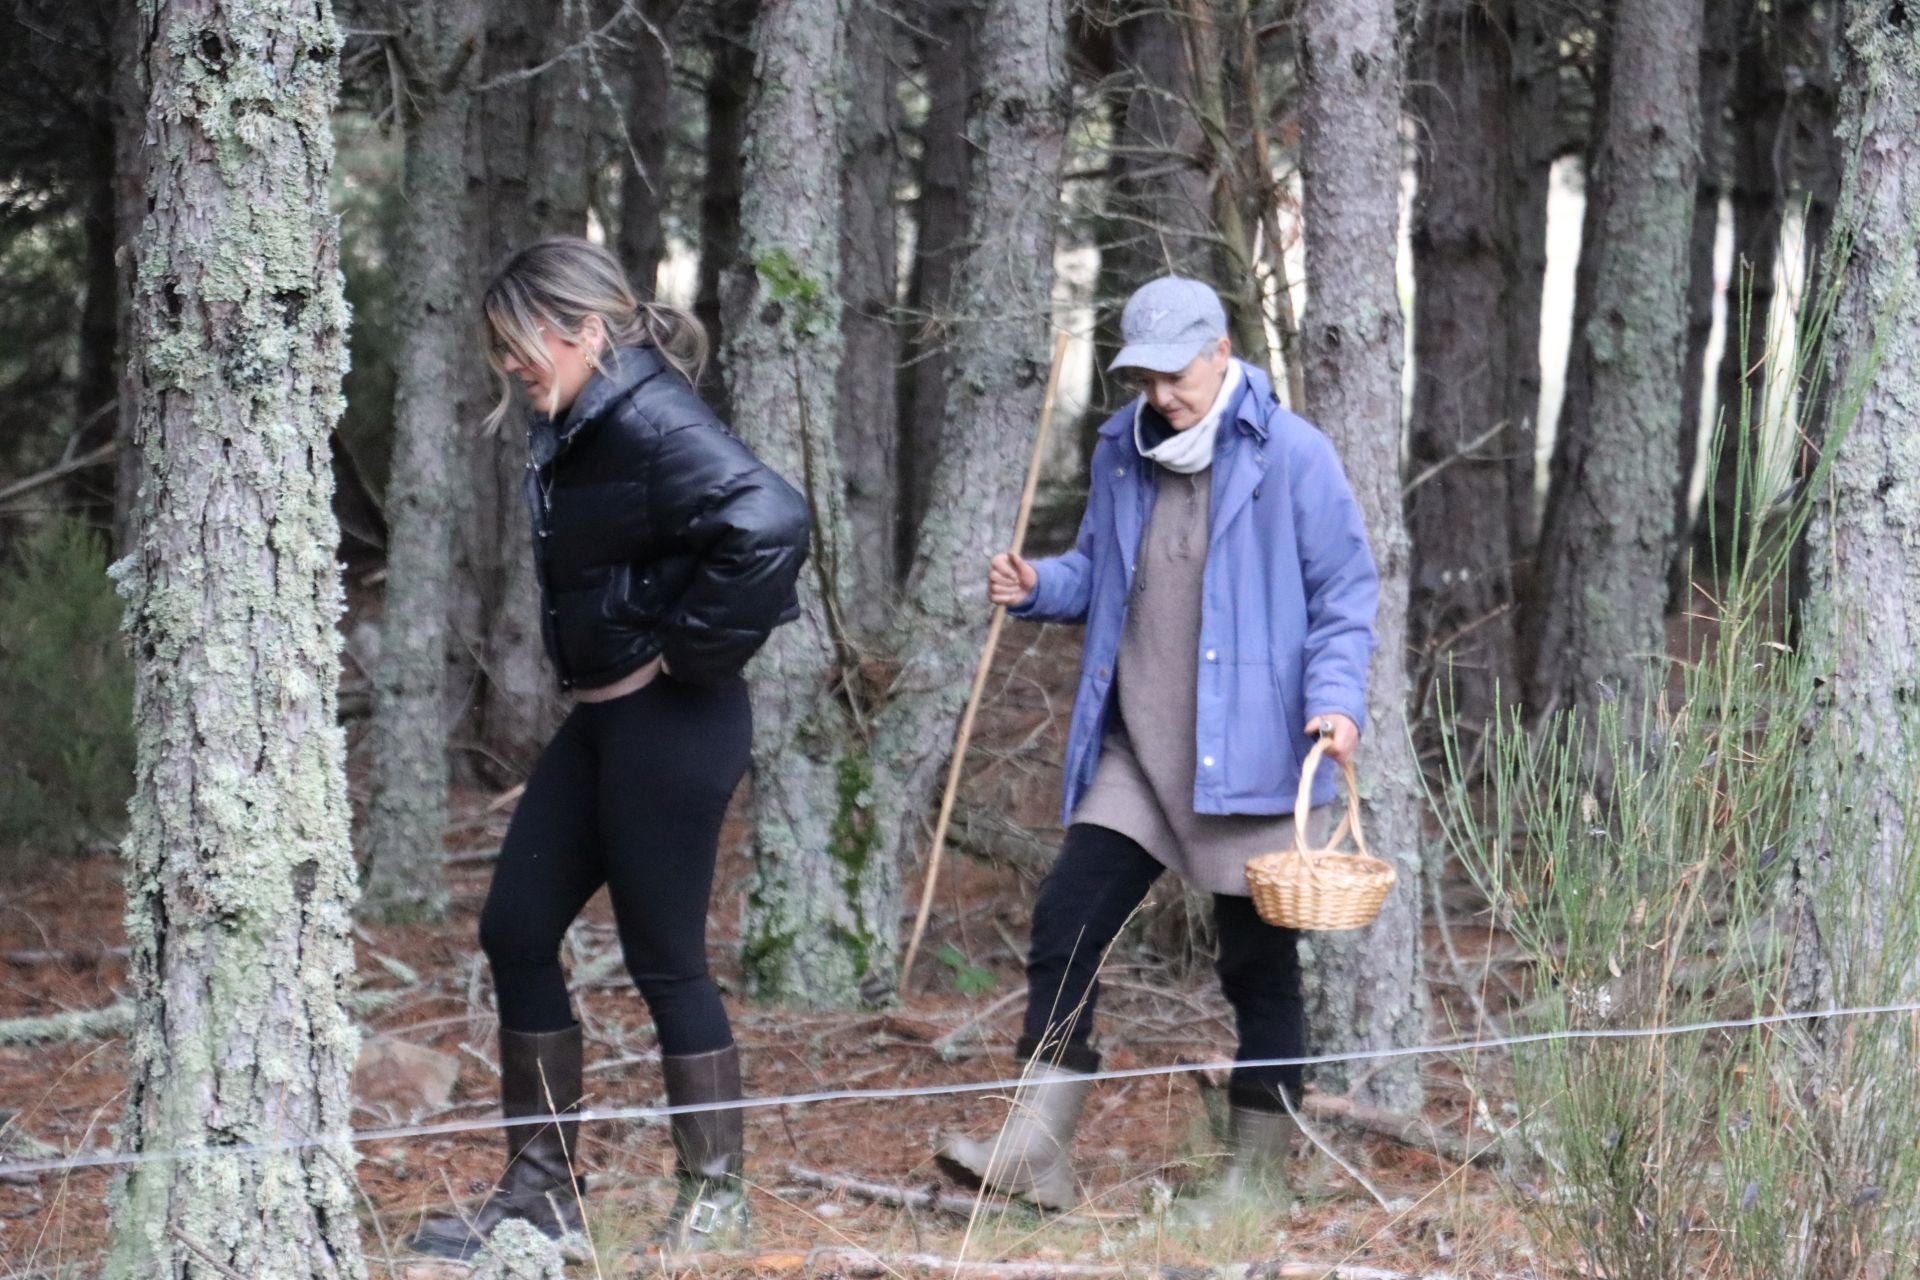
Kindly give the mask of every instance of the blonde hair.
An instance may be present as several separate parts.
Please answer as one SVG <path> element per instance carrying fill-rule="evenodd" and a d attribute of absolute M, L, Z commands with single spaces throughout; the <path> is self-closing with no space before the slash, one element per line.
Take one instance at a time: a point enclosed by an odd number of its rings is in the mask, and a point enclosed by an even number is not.
<path fill-rule="evenodd" d="M 581 237 L 555 236 L 539 240 L 513 253 L 486 288 L 481 305 L 487 330 L 486 357 L 502 393 L 485 420 L 485 431 L 495 433 L 512 408 L 512 387 L 502 361 L 509 352 L 526 366 L 552 374 L 551 362 L 540 335 L 543 328 L 573 345 L 585 345 L 588 318 L 597 316 L 603 336 L 598 347 L 588 352 L 590 363 L 616 347 L 650 345 L 690 382 L 698 381 L 710 349 L 704 328 L 695 317 L 679 308 L 639 299 L 613 253 Z"/>

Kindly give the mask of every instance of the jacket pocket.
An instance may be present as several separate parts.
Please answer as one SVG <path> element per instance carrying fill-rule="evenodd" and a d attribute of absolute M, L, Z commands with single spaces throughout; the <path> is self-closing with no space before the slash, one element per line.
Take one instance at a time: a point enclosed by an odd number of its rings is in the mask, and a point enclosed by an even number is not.
<path fill-rule="evenodd" d="M 1241 663 L 1228 668 L 1230 683 L 1223 703 L 1227 710 L 1221 738 L 1225 754 L 1222 770 L 1226 799 L 1265 800 L 1281 799 L 1298 778 L 1298 763 L 1293 757 L 1292 738 L 1287 719 L 1287 704 L 1280 677 L 1269 663 Z"/>

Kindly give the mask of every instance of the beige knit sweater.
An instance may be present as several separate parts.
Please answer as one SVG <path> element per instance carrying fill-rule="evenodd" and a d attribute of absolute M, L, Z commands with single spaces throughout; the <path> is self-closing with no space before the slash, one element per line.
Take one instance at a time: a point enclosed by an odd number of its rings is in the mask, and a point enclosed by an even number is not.
<path fill-rule="evenodd" d="M 1208 545 L 1212 472 L 1210 468 L 1188 475 L 1157 469 L 1157 493 L 1136 561 L 1137 569 L 1115 669 L 1118 704 L 1090 787 L 1072 820 L 1111 828 L 1136 840 L 1157 860 L 1201 891 L 1248 896 L 1243 865 L 1253 856 L 1293 846 L 1293 819 L 1289 816 L 1196 814 L 1192 809 L 1197 757 L 1195 744 L 1204 572 Z M 1309 835 L 1325 837 L 1325 807 L 1311 814 Z"/>

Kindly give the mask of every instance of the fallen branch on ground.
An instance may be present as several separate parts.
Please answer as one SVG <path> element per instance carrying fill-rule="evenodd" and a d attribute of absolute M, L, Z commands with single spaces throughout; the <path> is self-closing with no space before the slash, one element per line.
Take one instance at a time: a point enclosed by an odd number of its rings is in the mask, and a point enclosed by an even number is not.
<path fill-rule="evenodd" d="M 0 1045 L 10 1046 L 109 1038 L 127 1034 L 133 1025 L 133 1005 L 123 1001 L 103 1008 L 71 1011 L 50 1015 L 0 1020 Z"/>
<path fill-rule="evenodd" d="M 56 1014 L 0 1020 L 0 1046 L 20 1046 L 118 1037 L 128 1035 L 133 1028 L 134 1004 L 123 1000 L 101 1008 L 69 1011 Z M 394 1002 L 403 993 L 395 989 L 352 992 L 345 1001 L 348 1011 L 358 1016 L 378 1012 Z"/>
<path fill-rule="evenodd" d="M 21 967 L 55 964 L 94 966 L 109 958 L 125 958 L 129 953 L 129 947 L 122 946 L 39 949 L 18 949 L 5 952 L 3 957 L 8 964 Z"/>
<path fill-rule="evenodd" d="M 1005 1212 L 1008 1206 L 1005 1202 L 965 1195 L 910 1188 L 828 1173 L 789 1163 L 786 1168 L 787 1174 L 797 1182 L 816 1188 L 838 1191 L 871 1202 L 898 1207 L 938 1211 L 963 1219 L 971 1218 L 976 1210 L 987 1213 Z"/>
<path fill-rule="evenodd" d="M 1044 878 L 1057 853 L 1058 840 L 1049 840 L 1000 813 L 983 805 L 961 801 L 955 808 L 952 839 L 956 848 L 989 861 L 1006 865 L 1033 880 Z"/>
<path fill-rule="evenodd" d="M 1024 988 L 1017 988 L 1004 994 L 957 1026 L 934 1039 L 930 1045 L 941 1059 L 950 1061 L 959 1058 L 958 1047 L 971 1034 L 1017 1000 L 1025 998 L 1027 993 Z"/>
<path fill-rule="evenodd" d="M 446 867 L 486 863 L 496 861 L 501 851 L 499 845 L 486 848 L 449 853 L 442 861 Z"/>
<path fill-rule="evenodd" d="M 1404 1145 L 1425 1151 L 1456 1165 L 1488 1161 L 1497 1157 L 1493 1151 L 1472 1149 L 1466 1141 L 1441 1133 L 1425 1119 L 1400 1115 L 1359 1104 L 1348 1098 L 1308 1093 L 1300 1109 L 1309 1118 L 1330 1121 L 1352 1129 L 1388 1138 Z"/>

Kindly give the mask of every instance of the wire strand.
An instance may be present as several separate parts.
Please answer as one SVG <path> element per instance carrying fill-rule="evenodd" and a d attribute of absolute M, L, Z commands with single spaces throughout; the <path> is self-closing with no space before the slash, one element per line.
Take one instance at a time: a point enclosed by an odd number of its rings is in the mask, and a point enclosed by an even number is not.
<path fill-rule="evenodd" d="M 1618 1040 L 1748 1029 L 1795 1022 L 1920 1012 L 1920 1001 L 1843 1007 L 1648 1027 L 1574 1029 L 1294 1057 L 1182 1063 L 1075 1074 L 1073 1080 L 1126 1080 L 1245 1068 L 1269 1068 L 1387 1060 L 1412 1056 L 1461 1054 L 1552 1042 Z M 0 1164 L 0 1177 L 99 1168 L 135 1166 L 184 1160 L 284 1153 L 413 1138 L 454 1136 L 552 1122 L 553 1114 L 358 1129 L 347 1134 L 215 1147 L 179 1148 L 151 1152 L 111 1153 Z M 583 1122 L 659 1119 L 694 1113 L 867 1101 L 901 1100 L 1046 1087 L 1063 1079 L 1013 1077 L 973 1083 L 831 1090 L 675 1106 L 584 1109 L 562 1117 Z"/>

